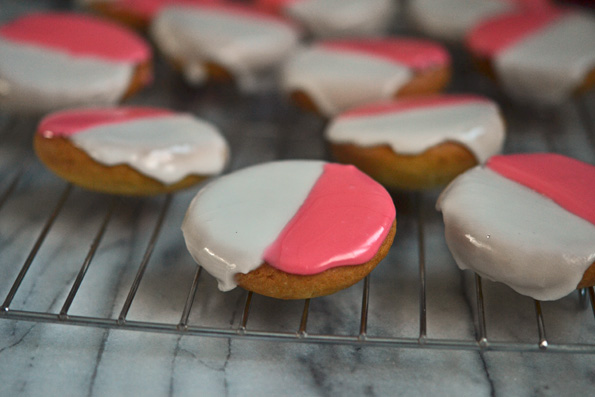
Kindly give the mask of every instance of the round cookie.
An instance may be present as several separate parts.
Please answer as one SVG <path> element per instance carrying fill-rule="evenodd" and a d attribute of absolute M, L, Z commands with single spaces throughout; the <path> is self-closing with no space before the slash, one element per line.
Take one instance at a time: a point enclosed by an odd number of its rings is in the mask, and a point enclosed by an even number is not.
<path fill-rule="evenodd" d="M 408 3 L 409 16 L 416 27 L 422 32 L 436 38 L 456 42 L 462 41 L 468 31 L 483 20 L 500 14 L 517 11 L 535 11 L 552 7 L 550 0 L 413 0 Z"/>
<path fill-rule="evenodd" d="M 505 283 L 519 293 L 541 300 L 552 300 L 561 298 L 575 289 L 595 285 L 595 166 L 556 154 L 523 154 L 491 157 L 486 166 L 478 166 L 455 179 L 440 196 L 436 207 L 443 212 L 446 242 L 460 269 L 469 269 L 488 279 Z"/>
<path fill-rule="evenodd" d="M 565 9 L 552 9 L 536 13 L 516 13 L 502 15 L 485 21 L 472 30 L 467 37 L 467 45 L 480 69 L 486 74 L 496 79 L 508 95 L 519 100 L 538 104 L 555 105 L 567 100 L 571 95 L 590 90 L 595 84 L 595 17 L 591 14 Z"/>
<path fill-rule="evenodd" d="M 151 25 L 150 32 L 158 48 L 183 74 L 186 80 L 191 84 L 199 85 L 209 80 L 222 81 L 233 80 L 243 92 L 256 91 L 273 79 L 279 66 L 296 47 L 299 40 L 299 32 L 293 24 L 283 19 L 258 10 L 254 8 L 237 4 L 223 2 L 219 4 L 186 4 L 163 7 Z"/>
<path fill-rule="evenodd" d="M 217 179 L 201 189 L 190 205 L 182 226 L 187 247 L 195 261 L 218 280 L 220 290 L 227 291 L 239 286 L 263 295 L 281 299 L 304 299 L 330 294 L 356 283 L 368 274 L 387 253 L 392 243 L 396 229 L 395 207 L 390 196 L 383 187 L 354 167 L 311 160 L 294 160 L 266 163 L 249 167 Z"/>
<path fill-rule="evenodd" d="M 22 113 L 42 113 L 68 107 L 94 105 L 109 105 L 117 103 L 133 94 L 152 81 L 151 49 L 144 39 L 132 32 L 114 23 L 88 16 L 66 13 L 36 13 L 19 18 L 0 27 L 0 108 Z"/>
<path fill-rule="evenodd" d="M 260 8 L 276 14 L 287 16 L 301 25 L 312 35 L 319 38 L 340 37 L 360 37 L 386 34 L 398 8 L 396 2 L 392 0 L 257 0 L 256 3 Z"/>
<path fill-rule="evenodd" d="M 136 29 L 145 30 L 149 25 L 152 20 L 162 7 L 174 4 L 213 3 L 219 2 L 219 0 L 79 0 L 79 2 L 98 13 L 125 24 Z"/>
<path fill-rule="evenodd" d="M 121 107 L 117 108 L 76 109 L 50 114 L 41 121 L 34 139 L 34 146 L 37 156 L 48 168 L 59 176 L 83 188 L 106 193 L 130 195 L 152 195 L 176 191 L 196 184 L 208 177 L 222 172 L 228 160 L 229 150 L 226 141 L 214 126 L 189 114 L 177 113 L 164 109 L 145 107 Z"/>
<path fill-rule="evenodd" d="M 451 75 L 449 54 L 441 45 L 427 40 L 403 38 L 371 38 L 370 39 L 330 40 L 317 43 L 296 53 L 285 65 L 282 78 L 283 89 L 304 109 L 311 110 L 325 117 L 331 117 L 350 108 L 382 100 L 435 93 L 441 91 L 448 83 Z"/>
<path fill-rule="evenodd" d="M 330 150 L 337 161 L 353 164 L 386 187 L 407 190 L 430 189 L 444 185 L 466 170 L 485 161 L 501 151 L 505 136 L 505 127 L 498 106 L 487 98 L 469 95 L 442 95 L 379 103 L 356 108 L 341 114 L 332 121 L 325 132 L 325 136 L 330 145 Z"/>

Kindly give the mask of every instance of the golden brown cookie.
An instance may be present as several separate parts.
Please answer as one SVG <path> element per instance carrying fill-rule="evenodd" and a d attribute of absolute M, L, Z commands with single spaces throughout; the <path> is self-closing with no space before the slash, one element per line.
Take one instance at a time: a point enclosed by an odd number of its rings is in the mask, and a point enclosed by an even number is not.
<path fill-rule="evenodd" d="M 225 140 L 212 125 L 185 114 L 177 114 L 164 109 L 133 107 L 70 110 L 52 114 L 42 120 L 34 139 L 34 148 L 39 159 L 51 170 L 59 176 L 83 188 L 106 193 L 130 195 L 153 195 L 171 192 L 194 185 L 213 175 L 222 171 L 227 161 L 228 149 Z"/>

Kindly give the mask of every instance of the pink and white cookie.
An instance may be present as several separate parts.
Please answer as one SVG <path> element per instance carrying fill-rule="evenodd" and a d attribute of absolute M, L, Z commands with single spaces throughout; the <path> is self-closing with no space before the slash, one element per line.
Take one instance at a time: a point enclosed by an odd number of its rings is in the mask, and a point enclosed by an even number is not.
<path fill-rule="evenodd" d="M 331 117 L 350 108 L 382 100 L 440 92 L 448 83 L 451 75 L 449 54 L 441 45 L 427 40 L 403 38 L 371 39 L 332 40 L 320 42 L 295 54 L 286 64 L 283 71 L 283 88 L 303 108 L 313 110 L 326 117 Z"/>
<path fill-rule="evenodd" d="M 151 25 L 151 34 L 157 46 L 182 72 L 187 81 L 192 84 L 202 84 L 209 80 L 234 80 L 241 91 L 255 91 L 261 88 L 263 84 L 270 84 L 280 65 L 298 45 L 300 33 L 295 25 L 280 17 L 274 16 L 251 7 L 225 2 L 219 4 L 187 4 L 173 5 L 162 8 Z"/>
<path fill-rule="evenodd" d="M 505 283 L 519 293 L 541 300 L 554 300 L 565 296 L 574 290 L 595 284 L 595 166 L 556 154 L 522 154 L 492 157 L 484 167 L 476 167 L 453 181 L 440 196 L 437 207 L 444 215 L 446 241 L 460 269 L 469 269 L 488 279 Z"/>
<path fill-rule="evenodd" d="M 164 109 L 147 107 L 73 109 L 56 113 L 46 116 L 40 123 L 34 139 L 34 145 L 37 156 L 52 172 L 77 185 L 92 190 L 115 194 L 138 195 L 150 195 L 171 192 L 196 184 L 208 177 L 222 172 L 228 160 L 229 154 L 228 144 L 216 127 L 189 114 L 179 113 Z"/>
<path fill-rule="evenodd" d="M 256 4 L 262 9 L 281 15 L 287 16 L 306 28 L 309 33 L 316 37 L 360 37 L 386 34 L 398 8 L 397 2 L 390 0 L 257 0 Z"/>
<path fill-rule="evenodd" d="M 303 299 L 330 294 L 353 284 L 365 277 L 387 253 L 392 243 L 396 229 L 396 214 L 392 199 L 383 187 L 354 167 L 317 161 L 294 160 L 267 163 L 249 167 L 217 179 L 201 189 L 189 206 L 182 228 L 188 250 L 198 264 L 218 280 L 220 290 L 227 291 L 239 286 L 264 295 L 282 299 Z"/>
<path fill-rule="evenodd" d="M 518 11 L 532 12 L 552 7 L 550 0 L 411 0 L 409 4 L 409 15 L 416 27 L 423 32 L 434 37 L 450 41 L 462 41 L 469 30 L 482 21 L 501 14 Z"/>
<path fill-rule="evenodd" d="M 40 113 L 73 106 L 108 105 L 117 103 L 136 92 L 152 81 L 152 55 L 149 45 L 138 35 L 114 23 L 88 16 L 65 13 L 37 13 L 19 18 L 0 27 L 0 108 L 16 112 Z"/>
<path fill-rule="evenodd" d="M 353 164 L 387 187 L 408 190 L 429 189 L 444 185 L 469 168 L 485 162 L 489 157 L 500 152 L 503 146 L 505 135 L 505 127 L 498 105 L 486 98 L 472 95 L 452 95 L 433 96 L 378 103 L 356 108 L 341 114 L 331 122 L 325 133 L 331 152 L 339 162 Z"/>
<path fill-rule="evenodd" d="M 576 93 L 586 91 L 595 85 L 595 17 L 589 14 L 565 9 L 551 9 L 537 13 L 518 13 L 502 15 L 485 21 L 470 32 L 467 38 L 467 45 L 483 71 L 496 79 L 510 96 L 521 100 L 544 104 L 557 104 L 563 102 Z"/>
<path fill-rule="evenodd" d="M 186 3 L 190 4 L 195 3 L 215 3 L 221 0 L 78 0 L 78 2 L 101 14 L 111 18 L 137 29 L 146 29 L 160 9 L 168 5 Z"/>

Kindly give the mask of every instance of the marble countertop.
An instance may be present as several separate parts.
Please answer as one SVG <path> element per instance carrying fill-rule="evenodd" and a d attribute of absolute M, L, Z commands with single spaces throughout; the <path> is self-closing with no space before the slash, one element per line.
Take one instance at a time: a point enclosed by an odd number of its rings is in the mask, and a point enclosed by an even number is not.
<path fill-rule="evenodd" d="M 477 326 L 474 275 L 459 271 L 444 243 L 442 219 L 433 208 L 438 192 L 417 195 L 394 193 L 398 214 L 398 235 L 389 255 L 370 276 L 367 336 L 372 340 L 385 339 L 392 343 L 377 345 L 356 341 L 360 331 L 363 282 L 333 295 L 310 301 L 306 335 L 339 336 L 350 340 L 343 344 L 312 343 L 302 340 L 281 341 L 238 337 L 247 295 L 242 289 L 221 293 L 208 273 L 200 276 L 188 324 L 194 330 L 227 330 L 233 337 L 198 336 L 173 330 L 169 333 L 123 330 L 115 326 L 167 198 L 116 198 L 72 188 L 44 168 L 34 156 L 30 143 L 38 118 L 0 114 L 0 300 L 7 295 L 57 203 L 66 191 L 65 201 L 11 303 L 10 311 L 41 313 L 54 322 L 28 321 L 0 318 L 0 396 L 31 395 L 89 396 L 120 395 L 170 396 L 221 395 L 421 395 L 590 395 L 595 385 L 595 354 L 538 352 L 539 337 L 534 302 L 499 284 L 483 281 L 488 342 L 498 349 L 521 349 L 533 352 L 479 350 L 475 344 Z M 239 94 L 233 87 L 188 88 L 162 63 L 158 62 L 156 84 L 131 101 L 136 104 L 159 105 L 192 112 L 217 124 L 232 144 L 232 170 L 260 162 L 282 158 L 329 158 L 321 135 L 324 123 L 315 117 L 297 111 L 282 97 L 272 92 L 248 96 Z M 126 321 L 174 326 L 179 323 L 197 267 L 185 248 L 179 227 L 186 209 L 198 187 L 173 196 Z M 595 132 L 585 125 L 574 102 L 552 112 L 530 110 L 506 103 L 490 83 L 477 75 L 461 56 L 452 90 L 483 93 L 500 100 L 510 129 L 505 152 L 556 151 L 595 164 Z M 541 303 L 550 347 L 569 346 L 575 350 L 585 345 L 593 351 L 595 344 L 595 320 L 591 306 L 582 304 L 577 293 L 557 301 Z M 278 333 L 288 339 L 300 329 L 304 301 L 286 302 L 253 295 L 246 325 L 247 334 Z M 111 328 L 56 323 L 58 316 L 99 229 L 113 204 L 113 214 L 67 315 L 111 320 Z M 427 339 L 432 342 L 462 341 L 465 349 L 437 349 L 415 343 L 420 333 L 419 214 L 422 218 L 424 260 L 426 268 Z M 34 8 L 67 7 L 67 1 L 6 1 L 0 4 L 0 18 L 5 20 Z M 581 104 L 595 121 L 595 97 L 589 96 Z M 411 347 L 393 346 L 400 339 Z"/>

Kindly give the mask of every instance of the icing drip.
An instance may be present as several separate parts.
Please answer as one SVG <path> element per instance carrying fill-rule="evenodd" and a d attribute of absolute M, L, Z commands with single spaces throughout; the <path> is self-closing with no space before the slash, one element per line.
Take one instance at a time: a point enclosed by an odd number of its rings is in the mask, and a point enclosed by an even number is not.
<path fill-rule="evenodd" d="M 326 116 L 330 117 L 349 108 L 371 102 L 392 98 L 399 89 L 411 80 L 412 72 L 407 66 L 378 57 L 372 57 L 366 54 L 359 54 L 352 51 L 332 51 L 319 46 L 315 46 L 299 52 L 288 61 L 283 71 L 283 87 L 286 92 L 304 91 L 312 98 L 321 112 Z"/>
<path fill-rule="evenodd" d="M 488 158 L 502 149 L 505 134 L 502 118 L 496 105 L 484 99 L 467 96 L 448 96 L 421 99 L 375 105 L 353 110 L 333 121 L 326 131 L 326 138 L 333 143 L 351 143 L 367 147 L 388 144 L 396 153 L 412 155 L 419 154 L 432 147 L 448 141 L 458 142 L 468 148 L 480 163 L 485 162 Z"/>
<path fill-rule="evenodd" d="M 331 267 L 364 263 L 374 256 L 389 231 L 395 216 L 394 206 L 388 193 L 375 182 L 351 166 L 329 165 L 320 161 L 293 160 L 263 164 L 247 168 L 222 177 L 203 188 L 191 203 L 182 226 L 187 247 L 194 259 L 219 281 L 219 289 L 226 291 L 235 287 L 234 274 L 247 273 L 257 268 L 266 260 L 270 265 L 295 274 L 315 274 Z"/>
<path fill-rule="evenodd" d="M 303 204 L 272 245 L 268 247 L 264 253 L 264 260 L 274 267 L 288 273 L 306 275 L 319 273 L 332 267 L 365 263 L 373 258 L 384 241 L 395 218 L 395 209 L 391 197 L 383 187 L 352 166 L 344 166 L 336 164 L 326 164 L 323 173 L 314 186 Z"/>
<path fill-rule="evenodd" d="M 441 195 L 436 207 L 443 212 L 446 242 L 456 262 L 461 269 L 471 269 L 483 277 L 505 283 L 519 293 L 541 300 L 552 300 L 561 298 L 574 290 L 588 267 L 595 261 L 595 226 L 565 210 L 551 200 L 528 188 L 505 178 L 489 169 L 477 167 L 454 180 Z"/>
<path fill-rule="evenodd" d="M 154 108 L 116 108 L 112 109 L 94 109 L 67 111 L 46 117 L 40 124 L 38 132 L 47 138 L 58 137 L 67 137 L 76 146 L 84 151 L 97 162 L 107 165 L 127 164 L 138 171 L 165 184 L 175 183 L 189 175 L 208 175 L 221 173 L 227 160 L 229 150 L 225 141 L 214 126 L 191 116 Z"/>
<path fill-rule="evenodd" d="M 555 154 L 518 154 L 520 155 L 493 156 L 487 164 L 490 169 L 535 191 L 546 196 L 568 211 L 582 218 L 595 225 L 595 166 L 590 165 L 571 158 Z"/>
<path fill-rule="evenodd" d="M 100 19 L 78 14 L 58 13 L 44 13 L 42 14 L 32 14 L 9 23 L 0 27 L 0 37 L 13 42 L 54 49 L 75 56 L 98 58 L 115 62 L 143 63 L 151 58 L 151 52 L 149 47 L 141 37 L 117 24 Z"/>
<path fill-rule="evenodd" d="M 233 74 L 241 89 L 248 91 L 257 90 L 263 82 L 271 78 L 271 73 L 298 43 L 298 34 L 292 25 L 274 17 L 239 7 L 203 6 L 172 6 L 163 9 L 155 19 L 151 27 L 151 33 L 158 46 L 168 57 L 181 63 L 186 79 L 191 83 L 202 84 L 208 76 L 204 66 L 205 62 L 212 62 L 224 67 Z"/>

